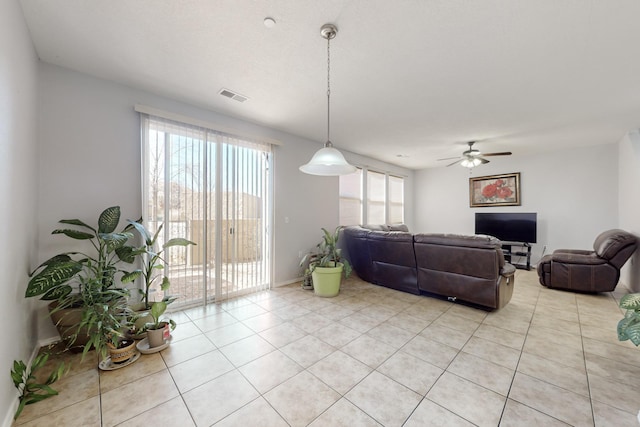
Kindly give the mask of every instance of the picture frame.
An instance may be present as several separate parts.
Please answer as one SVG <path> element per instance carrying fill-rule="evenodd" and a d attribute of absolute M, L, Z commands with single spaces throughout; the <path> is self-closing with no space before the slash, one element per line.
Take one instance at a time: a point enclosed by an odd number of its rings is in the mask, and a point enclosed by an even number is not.
<path fill-rule="evenodd" d="M 469 178 L 469 187 L 470 207 L 521 206 L 520 177 L 520 172 L 514 173 Z"/>

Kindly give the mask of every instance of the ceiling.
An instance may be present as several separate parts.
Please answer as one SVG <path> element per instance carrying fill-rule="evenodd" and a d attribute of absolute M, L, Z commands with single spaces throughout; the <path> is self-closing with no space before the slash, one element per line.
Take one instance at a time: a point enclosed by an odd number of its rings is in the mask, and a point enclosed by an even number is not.
<path fill-rule="evenodd" d="M 264 125 L 323 143 L 326 139 L 326 113 L 327 46 L 319 31 L 325 22 L 337 25 L 338 35 L 331 43 L 331 139 L 336 147 L 412 169 L 448 165 L 436 159 L 455 156 L 464 151 L 468 140 L 480 140 L 476 147 L 484 152 L 511 151 L 517 156 L 568 148 L 618 142 L 627 131 L 640 127 L 640 1 L 634 0 L 332 0 L 195 0 L 169 1 L 147 0 L 20 0 L 37 53 L 41 60 L 162 95 L 214 111 Z M 243 103 L 218 95 L 223 87 L 250 98 Z M 264 17 L 272 17 L 277 23 L 272 29 L 263 24 Z M 494 162 L 508 162 L 509 157 L 491 158 Z"/>

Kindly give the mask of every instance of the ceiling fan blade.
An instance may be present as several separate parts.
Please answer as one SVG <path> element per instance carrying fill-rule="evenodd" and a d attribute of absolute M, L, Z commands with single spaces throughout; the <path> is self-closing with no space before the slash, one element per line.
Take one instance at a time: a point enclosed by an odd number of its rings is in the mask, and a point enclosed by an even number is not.
<path fill-rule="evenodd" d="M 510 155 L 513 153 L 509 152 L 497 152 L 495 153 L 482 153 L 483 156 L 499 156 Z"/>
<path fill-rule="evenodd" d="M 445 166 L 448 167 L 449 167 L 461 162 L 461 161 L 465 159 L 460 159 L 456 161 Z"/>
<path fill-rule="evenodd" d="M 449 160 L 458 159 L 461 157 L 457 156 L 456 157 L 452 157 L 446 158 L 437 159 L 437 161 L 442 161 Z"/>
<path fill-rule="evenodd" d="M 475 157 L 479 160 L 480 160 L 482 164 L 490 163 L 488 162 L 490 161 L 481 157 Z"/>

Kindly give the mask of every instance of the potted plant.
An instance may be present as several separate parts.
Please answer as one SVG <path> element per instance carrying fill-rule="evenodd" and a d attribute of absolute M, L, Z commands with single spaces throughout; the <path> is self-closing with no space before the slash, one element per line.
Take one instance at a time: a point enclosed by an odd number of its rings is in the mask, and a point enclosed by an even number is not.
<path fill-rule="evenodd" d="M 49 307 L 51 317 L 66 345 L 73 350 L 81 348 L 84 354 L 94 346 L 100 355 L 106 355 L 108 342 L 117 343 L 120 336 L 120 327 L 126 316 L 126 301 L 128 290 L 118 286 L 116 275 L 121 274 L 120 282 L 124 284 L 132 280 L 128 273 L 120 268 L 120 262 L 131 263 L 135 260 L 134 247 L 127 244 L 132 235 L 130 224 L 120 231 L 116 231 L 120 218 L 120 206 L 106 208 L 99 216 L 97 229 L 78 219 L 62 219 L 60 223 L 74 226 L 75 228 L 55 229 L 51 234 L 62 234 L 70 238 L 90 243 L 93 249 L 91 253 L 75 251 L 58 254 L 44 262 L 33 271 L 25 293 L 26 298 L 40 296 L 40 300 L 51 301 Z"/>
<path fill-rule="evenodd" d="M 163 226 L 162 224 L 153 235 L 145 228 L 141 222 L 129 221 L 129 224 L 136 230 L 143 240 L 143 245 L 135 250 L 135 255 L 143 255 L 142 268 L 134 270 L 127 275 L 127 280 L 133 280 L 141 276 L 143 279 L 143 289 L 139 289 L 141 296 L 141 303 L 133 307 L 133 310 L 137 312 L 136 319 L 134 326 L 134 333 L 136 338 L 143 338 L 144 334 L 136 333 L 143 330 L 145 324 L 151 320 L 150 315 L 145 312 L 152 308 L 153 303 L 150 299 L 150 294 L 154 284 L 160 280 L 160 289 L 165 292 L 162 301 L 167 305 L 174 301 L 176 297 L 165 295 L 170 286 L 170 281 L 168 277 L 158 271 L 164 270 L 166 263 L 163 257 L 165 250 L 171 247 L 181 246 L 196 245 L 196 243 L 183 238 L 173 238 L 164 243 L 161 248 L 157 251 L 157 242 Z"/>
<path fill-rule="evenodd" d="M 619 305 L 621 308 L 626 309 L 625 317 L 619 321 L 617 327 L 618 339 L 621 341 L 630 340 L 634 345 L 639 346 L 640 344 L 640 293 L 624 295 L 621 299 Z"/>
<path fill-rule="evenodd" d="M 341 249 L 337 247 L 340 233 L 342 227 L 338 226 L 333 233 L 328 232 L 325 228 L 322 228 L 323 234 L 321 242 L 317 246 L 317 252 L 305 255 L 301 261 L 301 266 L 309 262 L 309 267 L 312 277 L 314 291 L 316 295 L 323 297 L 333 297 L 338 295 L 343 274 L 346 279 L 350 276 L 352 269 L 348 261 L 341 256 Z"/>
<path fill-rule="evenodd" d="M 156 348 L 167 344 L 170 337 L 170 331 L 174 330 L 177 324 L 171 319 L 166 318 L 166 319 L 161 318 L 167 307 L 167 303 L 163 301 L 158 301 L 153 303 L 152 304 L 149 313 L 152 319 L 152 321 L 146 324 L 145 328 L 150 349 Z"/>
<path fill-rule="evenodd" d="M 301 284 L 302 289 L 309 290 L 313 290 L 313 284 L 311 268 L 309 267 L 304 268 L 303 280 Z"/>

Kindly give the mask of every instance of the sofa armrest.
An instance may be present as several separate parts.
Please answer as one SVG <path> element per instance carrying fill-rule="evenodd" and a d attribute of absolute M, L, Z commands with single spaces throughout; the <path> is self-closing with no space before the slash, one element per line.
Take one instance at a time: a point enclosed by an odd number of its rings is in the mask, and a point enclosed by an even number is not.
<path fill-rule="evenodd" d="M 509 263 L 505 263 L 501 269 L 500 274 L 501 276 L 506 277 L 512 277 L 515 273 L 516 269 L 513 265 Z"/>
<path fill-rule="evenodd" d="M 559 253 L 554 252 L 552 255 L 552 262 L 556 263 L 554 262 L 569 264 L 592 265 L 598 265 L 607 264 L 606 260 L 597 256 L 592 252 L 590 252 L 587 254 L 567 252 L 563 252 Z"/>
<path fill-rule="evenodd" d="M 589 255 L 594 253 L 593 251 L 576 249 L 558 249 L 553 252 L 554 255 L 558 254 L 568 254 L 585 255 Z"/>

